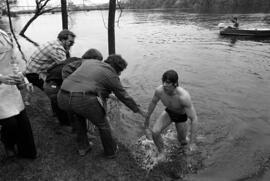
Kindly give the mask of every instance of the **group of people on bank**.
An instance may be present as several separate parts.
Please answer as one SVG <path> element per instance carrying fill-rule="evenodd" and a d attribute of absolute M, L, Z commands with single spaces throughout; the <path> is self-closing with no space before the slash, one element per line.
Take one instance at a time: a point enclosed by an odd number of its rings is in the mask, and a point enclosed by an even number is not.
<path fill-rule="evenodd" d="M 126 91 L 122 85 L 119 77 L 121 73 L 127 66 L 126 60 L 120 55 L 116 54 L 110 55 L 104 60 L 102 54 L 97 50 L 93 48 L 88 50 L 80 57 L 69 57 L 69 51 L 75 41 L 76 37 L 74 33 L 68 30 L 63 30 L 57 35 L 57 40 L 49 42 L 38 47 L 27 62 L 25 71 L 21 74 L 13 74 L 11 65 L 13 49 L 11 39 L 5 32 L 0 30 L 0 95 L 1 99 L 0 106 L 0 111 L 1 139 L 4 145 L 8 157 L 17 155 L 29 158 L 36 158 L 36 149 L 31 126 L 29 122 L 18 86 L 23 84 L 28 90 L 32 90 L 33 85 L 44 91 L 50 99 L 51 107 L 53 112 L 59 121 L 60 127 L 72 127 L 77 136 L 76 141 L 79 155 L 84 156 L 93 148 L 88 142 L 86 120 L 90 121 L 98 128 L 100 137 L 104 150 L 105 157 L 113 158 L 117 155 L 118 147 L 112 135 L 109 123 L 106 116 L 106 101 L 112 93 L 122 102 L 135 113 L 139 114 L 145 118 L 145 132 L 148 138 L 152 138 L 159 151 L 161 156 L 165 156 L 161 134 L 164 129 L 174 122 L 180 144 L 183 146 L 188 144 L 193 148 L 195 136 L 194 132 L 197 120 L 197 116 L 189 94 L 185 89 L 179 86 L 178 75 L 176 71 L 172 70 L 167 70 L 162 76 L 162 84 L 156 88 L 154 95 L 147 111 L 144 111 Z M 166 108 L 160 115 L 153 125 L 149 123 L 151 115 L 160 100 Z M 190 139 L 187 139 L 187 122 L 190 118 Z"/>

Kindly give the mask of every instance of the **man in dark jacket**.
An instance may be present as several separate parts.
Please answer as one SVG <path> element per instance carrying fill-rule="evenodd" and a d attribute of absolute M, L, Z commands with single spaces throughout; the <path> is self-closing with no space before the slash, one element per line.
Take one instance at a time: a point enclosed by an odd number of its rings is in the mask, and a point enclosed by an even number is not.
<path fill-rule="evenodd" d="M 106 118 L 106 113 L 100 99 L 104 100 L 108 98 L 109 94 L 113 92 L 120 101 L 122 102 L 134 112 L 141 114 L 144 118 L 146 113 L 140 109 L 140 108 L 132 98 L 128 94 L 123 87 L 120 81 L 119 76 L 123 70 L 127 67 L 127 62 L 119 55 L 111 55 L 103 62 L 94 60 L 90 61 L 83 61 L 81 66 L 78 69 L 65 79 L 58 94 L 58 102 L 60 107 L 64 110 L 74 112 L 79 115 L 90 120 L 99 130 L 100 135 L 106 157 L 112 158 L 116 156 L 117 149 L 117 145 L 112 137 L 110 127 Z M 85 150 L 89 150 L 89 144 L 85 143 L 84 147 L 79 148 L 79 152 Z M 86 138 L 86 132 L 84 136 Z"/>

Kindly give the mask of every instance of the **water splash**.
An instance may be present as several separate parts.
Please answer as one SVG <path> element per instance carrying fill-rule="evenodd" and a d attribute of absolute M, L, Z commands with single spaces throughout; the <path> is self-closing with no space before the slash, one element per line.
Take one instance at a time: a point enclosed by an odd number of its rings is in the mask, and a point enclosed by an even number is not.
<path fill-rule="evenodd" d="M 153 141 L 146 138 L 146 136 L 142 136 L 135 145 L 134 147 L 135 147 L 133 154 L 139 166 L 149 172 L 159 163 L 158 152 L 158 151 Z"/>
<path fill-rule="evenodd" d="M 172 126 L 167 129 L 162 136 L 164 147 L 165 157 L 161 157 L 159 153 L 157 148 L 152 139 L 148 139 L 142 130 L 144 128 L 135 124 L 140 123 L 135 115 L 122 108 L 118 101 L 114 99 L 109 99 L 107 103 L 108 103 L 107 115 L 114 134 L 115 138 L 129 149 L 131 153 L 137 164 L 149 174 L 156 172 L 162 172 L 170 177 L 175 178 L 184 178 L 186 174 L 192 173 L 196 173 L 198 169 L 202 168 L 203 159 L 200 151 L 190 152 L 187 146 L 181 146 L 177 138 L 177 134 L 175 128 Z M 199 142 L 205 142 L 205 137 L 203 136 L 198 136 Z M 198 147 L 201 147 L 200 143 Z"/>
<path fill-rule="evenodd" d="M 179 154 L 179 151 L 183 153 L 183 148 L 185 148 L 179 145 L 176 137 L 176 133 L 172 130 L 168 130 L 163 136 L 162 134 L 164 144 L 165 156 L 165 158 L 161 155 L 159 153 L 153 141 L 154 140 L 147 139 L 145 135 L 139 138 L 137 142 L 134 146 L 133 151 L 134 158 L 135 158 L 137 162 L 141 167 L 149 172 L 159 165 L 161 163 L 166 163 L 174 161 L 172 155 L 177 154 Z M 176 150 L 178 150 L 178 153 L 176 153 Z"/>

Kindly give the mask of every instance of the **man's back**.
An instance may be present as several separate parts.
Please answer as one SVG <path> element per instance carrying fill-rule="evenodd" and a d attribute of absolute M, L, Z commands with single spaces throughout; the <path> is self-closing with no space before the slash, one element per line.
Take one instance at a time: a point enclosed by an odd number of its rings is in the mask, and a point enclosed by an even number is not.
<path fill-rule="evenodd" d="M 108 98 L 110 93 L 114 93 L 118 99 L 135 112 L 139 111 L 138 107 L 136 103 L 128 94 L 123 87 L 117 74 L 114 68 L 109 65 L 108 63 L 102 62 L 98 60 L 84 60 L 81 66 L 63 81 L 61 89 L 71 92 L 90 92 L 95 93 L 103 98 Z"/>
<path fill-rule="evenodd" d="M 65 60 L 66 58 L 66 52 L 64 48 L 59 40 L 55 40 L 57 41 L 51 41 L 44 44 L 38 47 L 34 52 L 27 63 L 26 68 L 26 73 L 37 73 L 46 72 L 47 70 L 48 69 L 57 64 Z"/>
<path fill-rule="evenodd" d="M 62 87 L 64 89 L 68 87 L 69 90 L 76 91 L 91 91 L 96 92 L 98 88 L 99 89 L 104 89 L 100 91 L 102 92 L 104 91 L 108 93 L 112 91 L 111 88 L 114 85 L 110 85 L 112 79 L 119 79 L 113 68 L 108 65 L 107 63 L 101 62 L 98 60 L 86 60 L 84 61 L 83 61 L 81 66 L 68 77 L 64 80 Z"/>
<path fill-rule="evenodd" d="M 63 80 L 62 75 L 62 70 L 64 66 L 68 64 L 76 61 L 80 61 L 81 63 L 82 59 L 81 58 L 73 57 L 71 57 L 64 61 L 59 64 L 55 65 L 49 69 L 47 71 L 47 75 L 46 79 L 47 83 L 49 81 L 53 81 L 57 83 L 59 85 L 61 85 Z"/>

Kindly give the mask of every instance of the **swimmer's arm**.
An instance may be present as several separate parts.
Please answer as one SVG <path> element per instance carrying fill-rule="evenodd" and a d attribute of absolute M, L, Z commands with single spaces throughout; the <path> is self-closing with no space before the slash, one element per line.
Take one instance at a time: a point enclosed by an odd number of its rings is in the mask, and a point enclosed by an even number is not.
<path fill-rule="evenodd" d="M 149 122 L 151 115 L 155 108 L 157 104 L 160 99 L 159 93 L 158 90 L 156 90 L 152 99 L 148 107 L 148 110 L 145 121 L 145 127 L 146 129 L 149 128 Z"/>
<path fill-rule="evenodd" d="M 183 101 L 185 107 L 185 111 L 187 115 L 190 120 L 190 145 L 195 141 L 195 137 L 194 132 L 196 129 L 197 124 L 198 120 L 196 112 L 194 107 L 191 101 L 190 97 L 187 98 L 187 99 Z"/>

